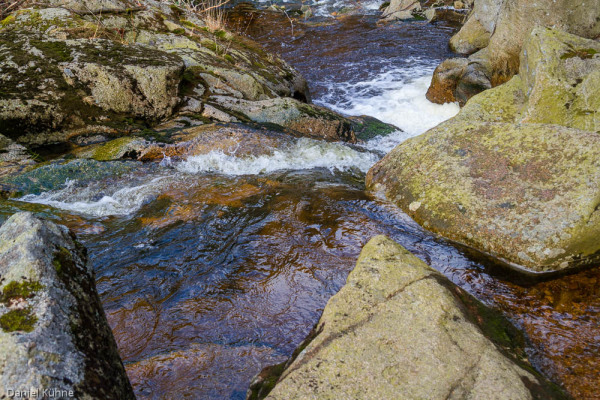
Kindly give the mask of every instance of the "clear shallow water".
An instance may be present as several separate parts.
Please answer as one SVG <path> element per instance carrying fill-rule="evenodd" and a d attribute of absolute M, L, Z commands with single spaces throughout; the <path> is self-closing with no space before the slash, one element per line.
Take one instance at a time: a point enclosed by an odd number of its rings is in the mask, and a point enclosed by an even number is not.
<path fill-rule="evenodd" d="M 371 198 L 364 190 L 364 173 L 381 153 L 407 136 L 418 134 L 457 111 L 455 105 L 440 107 L 426 102 L 424 95 L 431 70 L 445 56 L 451 29 L 416 23 L 377 27 L 373 18 L 351 17 L 330 25 L 300 27 L 293 38 L 281 30 L 282 21 L 260 21 L 247 32 L 297 66 L 309 80 L 315 101 L 350 114 L 369 114 L 391 122 L 406 130 L 379 142 L 372 141 L 360 148 L 301 140 L 254 158 L 236 157 L 235 149 L 172 163 L 145 164 L 129 175 L 83 186 L 74 181 L 61 190 L 24 199 L 31 203 L 11 201 L 0 203 L 0 219 L 20 209 L 29 209 L 72 227 L 87 246 L 105 309 L 137 395 L 141 398 L 243 399 L 251 378 L 264 366 L 285 360 L 317 321 L 328 299 L 339 290 L 363 245 L 375 234 L 387 234 L 485 302 L 497 306 L 530 335 L 534 360 L 548 373 L 574 387 L 594 388 L 598 375 L 600 304 L 600 273 L 591 271 L 544 283 L 516 284 L 512 275 L 426 233 L 394 206 Z"/>

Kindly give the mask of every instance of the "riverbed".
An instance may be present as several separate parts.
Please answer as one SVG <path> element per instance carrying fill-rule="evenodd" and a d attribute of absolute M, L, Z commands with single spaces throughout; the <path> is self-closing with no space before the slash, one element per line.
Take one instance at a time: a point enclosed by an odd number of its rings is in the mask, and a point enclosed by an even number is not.
<path fill-rule="evenodd" d="M 363 245 L 374 235 L 385 233 L 484 302 L 500 308 L 530 338 L 529 353 L 536 367 L 579 397 L 593 398 L 600 371 L 596 356 L 600 353 L 600 273 L 598 268 L 544 282 L 525 279 L 421 229 L 396 207 L 365 192 L 364 177 L 370 167 L 396 145 L 435 126 L 459 112 L 457 104 L 435 105 L 424 99 L 435 65 L 452 55 L 446 45 L 455 27 L 416 21 L 379 25 L 372 5 L 369 11 L 331 18 L 325 11 L 313 19 L 293 25 L 284 14 L 268 18 L 237 19 L 239 29 L 298 68 L 308 80 L 314 102 L 349 115 L 369 115 L 398 126 L 398 132 L 355 145 L 298 139 L 261 157 L 242 157 L 234 153 L 213 152 L 179 161 L 137 164 L 132 171 L 119 177 L 89 183 L 65 182 L 64 188 L 0 203 L 0 220 L 18 210 L 30 209 L 71 227 L 88 249 L 103 304 L 129 375 L 138 398 L 243 399 L 251 379 L 265 366 L 285 361 L 317 321 L 328 299 L 341 288 Z"/>

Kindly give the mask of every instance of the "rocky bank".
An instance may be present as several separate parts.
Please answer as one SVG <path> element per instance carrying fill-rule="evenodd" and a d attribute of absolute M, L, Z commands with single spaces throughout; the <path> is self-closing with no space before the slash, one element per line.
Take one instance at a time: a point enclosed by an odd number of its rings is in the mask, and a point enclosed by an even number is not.
<path fill-rule="evenodd" d="M 75 239 L 73 234 L 66 228 L 38 218 L 29 213 L 16 213 L 0 227 L 0 343 L 0 398 L 31 398 L 136 399 L 118 353 L 116 344 L 104 313 L 95 285 L 93 272 L 87 265 L 86 251 Z"/>
<path fill-rule="evenodd" d="M 451 48 L 458 53 L 468 55 L 468 58 L 459 58 L 446 60 L 436 69 L 432 84 L 427 95 L 429 100 L 439 103 L 457 101 L 464 105 L 468 99 L 476 94 L 506 82 L 519 72 L 521 49 L 535 27 L 552 27 L 584 38 L 595 39 L 600 38 L 600 1 L 543 0 L 534 2 L 527 0 L 475 0 L 472 12 L 463 27 L 450 41 Z"/>
<path fill-rule="evenodd" d="M 598 92 L 600 71 L 600 43 L 558 30 L 539 27 L 533 30 L 523 48 L 520 59 L 520 73 L 505 84 L 484 92 L 470 99 L 459 115 L 424 134 L 401 144 L 371 169 L 367 177 L 367 186 L 391 200 L 427 229 L 496 257 L 520 269 L 535 272 L 547 272 L 598 263 L 600 249 L 598 215 L 600 173 L 598 123 L 600 108 Z"/>
<path fill-rule="evenodd" d="M 361 118 L 348 118 L 310 103 L 310 95 L 305 79 L 277 55 L 268 53 L 250 39 L 207 23 L 208 19 L 182 8 L 159 1 L 87 1 L 50 0 L 12 13 L 0 23 L 0 141 L 3 171 L 20 172 L 37 160 L 36 153 L 51 148 L 53 153 L 64 154 L 75 150 L 80 154 L 88 154 L 82 148 L 125 136 L 137 138 L 137 148 L 170 141 L 170 133 L 180 128 L 207 124 L 236 122 L 265 126 L 297 136 L 353 142 L 386 124 Z M 387 131 L 395 129 L 385 125 Z"/>

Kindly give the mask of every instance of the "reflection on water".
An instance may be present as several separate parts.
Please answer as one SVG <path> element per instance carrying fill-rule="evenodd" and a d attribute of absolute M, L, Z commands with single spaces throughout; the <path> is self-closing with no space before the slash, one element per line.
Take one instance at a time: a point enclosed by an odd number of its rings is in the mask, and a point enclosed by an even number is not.
<path fill-rule="evenodd" d="M 532 344 L 530 351 L 539 366 L 566 385 L 576 397 L 593 398 L 599 375 L 600 333 L 599 269 L 533 285 L 516 284 L 510 277 L 425 232 L 395 207 L 369 197 L 364 190 L 364 165 L 375 161 L 377 154 L 329 145 L 332 152 L 315 158 L 296 150 L 265 162 L 229 156 L 226 163 L 194 158 L 172 166 L 145 164 L 126 176 L 78 187 L 76 181 L 58 191 L 27 198 L 31 203 L 12 201 L 0 202 L 0 220 L 20 209 L 30 210 L 70 226 L 87 246 L 106 312 L 137 395 L 141 398 L 243 399 L 251 378 L 264 366 L 285 360 L 313 326 L 329 298 L 342 286 L 363 245 L 374 235 L 387 234 L 482 300 L 497 306 L 529 334 Z M 418 23 L 376 28 L 373 20 L 358 20 L 354 24 L 304 27 L 299 38 L 283 40 L 269 34 L 268 23 L 255 35 L 270 47 L 296 41 L 284 55 L 300 66 L 311 82 L 317 100 L 350 113 L 368 112 L 383 118 L 389 111 L 411 136 L 451 114 L 452 107 L 427 109 L 422 115 L 414 112 L 424 100 L 424 93 L 403 96 L 406 102 L 389 102 L 394 112 L 385 107 L 385 98 L 398 98 L 400 91 L 416 90 L 442 56 L 451 30 L 443 27 L 432 28 Z M 380 112 L 364 111 L 370 95 Z M 384 149 L 389 143 L 366 143 L 366 147 Z M 366 82 L 391 82 L 392 90 L 379 83 L 368 88 Z"/>

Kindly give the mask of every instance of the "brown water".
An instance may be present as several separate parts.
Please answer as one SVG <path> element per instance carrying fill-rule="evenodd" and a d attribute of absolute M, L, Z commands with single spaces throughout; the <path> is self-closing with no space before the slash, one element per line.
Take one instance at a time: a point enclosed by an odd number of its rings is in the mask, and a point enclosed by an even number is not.
<path fill-rule="evenodd" d="M 531 339 L 530 353 L 537 367 L 568 389 L 577 398 L 597 398 L 600 373 L 600 268 L 545 282 L 526 282 L 497 266 L 484 262 L 426 233 L 394 206 L 372 198 L 364 190 L 364 168 L 302 169 L 297 163 L 285 169 L 268 173 L 233 175 L 175 169 L 148 164 L 137 167 L 135 173 L 63 193 L 54 204 L 64 209 L 12 201 L 0 202 L 0 221 L 19 209 L 28 209 L 71 226 L 89 249 L 90 260 L 96 272 L 98 290 L 138 398 L 243 399 L 251 379 L 262 367 L 285 360 L 317 321 L 328 299 L 342 286 L 363 245 L 375 234 L 387 234 L 484 302 L 502 309 Z M 308 77 L 316 100 L 340 108 L 355 109 L 371 97 L 380 99 L 386 97 L 385 85 L 368 85 L 363 82 L 378 82 L 377 76 L 398 73 L 391 83 L 411 87 L 411 74 L 417 76 L 419 67 L 428 72 L 448 51 L 445 45 L 452 31 L 449 27 L 410 23 L 378 28 L 373 17 L 352 17 L 333 24 L 300 28 L 303 35 L 291 38 L 275 25 L 262 24 L 246 30 L 271 49 L 276 49 Z M 115 188 L 130 188 L 135 195 L 117 197 Z M 113 213 L 108 197 L 121 203 Z"/>

